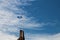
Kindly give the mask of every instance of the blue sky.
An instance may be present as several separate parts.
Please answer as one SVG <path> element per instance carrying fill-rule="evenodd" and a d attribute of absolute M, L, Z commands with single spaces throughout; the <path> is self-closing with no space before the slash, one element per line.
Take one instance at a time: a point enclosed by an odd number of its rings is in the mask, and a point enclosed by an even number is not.
<path fill-rule="evenodd" d="M 36 32 L 40 34 L 41 33 L 53 34 L 60 33 L 59 29 L 60 31 L 60 4 L 59 6 L 60 2 L 59 4 L 60 1 L 58 0 L 37 0 L 31 3 L 33 4 L 29 6 L 25 6 L 25 8 L 23 8 L 31 14 L 28 14 L 28 16 L 33 16 L 35 19 L 32 20 L 37 20 L 38 23 L 51 23 L 48 25 L 46 25 L 42 27 L 38 27 L 38 29 L 41 28 L 45 29 L 43 30 L 33 30 L 35 34 L 35 31 L 38 31 Z M 32 30 L 28 29 L 29 30 L 31 30 L 29 32 Z"/>
<path fill-rule="evenodd" d="M 17 40 L 19 36 L 19 30 L 22 29 L 24 30 L 25 34 L 26 40 L 38 40 L 36 39 L 41 40 L 60 40 L 60 0 L 6 0 L 8 1 L 4 0 L 0 0 L 0 40 L 5 40 L 3 39 L 8 40 Z"/>

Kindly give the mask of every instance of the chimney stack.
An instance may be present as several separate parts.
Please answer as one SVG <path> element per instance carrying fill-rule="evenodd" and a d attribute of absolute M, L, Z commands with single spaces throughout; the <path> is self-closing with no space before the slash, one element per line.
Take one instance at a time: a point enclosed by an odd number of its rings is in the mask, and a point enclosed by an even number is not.
<path fill-rule="evenodd" d="M 24 31 L 22 30 L 20 30 L 20 35 L 18 40 L 25 40 L 24 33 Z"/>

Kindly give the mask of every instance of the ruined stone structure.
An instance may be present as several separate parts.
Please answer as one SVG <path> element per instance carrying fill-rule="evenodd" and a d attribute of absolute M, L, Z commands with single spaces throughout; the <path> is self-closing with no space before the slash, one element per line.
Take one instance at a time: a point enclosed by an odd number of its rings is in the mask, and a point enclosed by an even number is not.
<path fill-rule="evenodd" d="M 20 35 L 18 40 L 25 40 L 24 33 L 24 31 L 22 30 L 20 30 Z"/>

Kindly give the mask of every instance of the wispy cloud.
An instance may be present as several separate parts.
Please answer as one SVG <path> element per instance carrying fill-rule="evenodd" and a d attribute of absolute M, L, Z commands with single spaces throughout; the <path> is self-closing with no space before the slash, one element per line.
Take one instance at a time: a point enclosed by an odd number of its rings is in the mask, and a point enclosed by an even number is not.
<path fill-rule="evenodd" d="M 17 37 L 13 35 L 6 34 L 0 31 L 0 40 L 17 40 Z"/>
<path fill-rule="evenodd" d="M 27 2 L 32 1 L 34 0 L 0 0 L 0 27 L 1 25 L 0 30 L 2 31 L 14 31 L 15 29 L 15 32 L 18 28 L 18 27 L 22 28 L 20 27 L 24 26 L 24 28 L 27 28 L 28 25 L 28 27 L 35 26 L 39 26 L 35 23 L 30 23 L 31 21 L 30 22 L 31 18 L 27 18 L 29 17 L 25 16 L 25 14 L 22 15 L 20 14 L 27 12 L 22 9 L 17 7 L 17 6 L 28 5 L 30 4 Z M 22 16 L 22 18 L 20 19 L 16 17 L 18 16 Z M 17 14 L 17 12 L 21 15 L 16 14 L 15 15 L 15 11 Z M 12 28 L 13 26 L 14 30 Z M 35 25 L 34 26 L 34 24 L 35 24 Z M 12 29 L 13 30 L 11 30 L 11 29 Z"/>
<path fill-rule="evenodd" d="M 52 35 L 40 34 L 26 34 L 25 37 L 26 39 L 24 40 L 60 40 L 60 33 L 58 34 Z M 7 34 L 0 31 L 0 40 L 17 40 L 19 38 L 17 37 L 16 36 Z"/>
<path fill-rule="evenodd" d="M 53 35 L 41 34 L 30 34 L 26 35 L 26 40 L 60 40 L 60 33 Z"/>
<path fill-rule="evenodd" d="M 43 27 L 45 25 L 49 25 L 45 23 L 37 23 L 34 21 L 33 23 L 33 19 L 32 21 L 33 17 L 28 17 L 24 14 L 27 12 L 22 9 L 23 8 L 19 8 L 16 6 L 21 6 L 32 5 L 28 2 L 33 1 L 35 0 L 0 0 L 0 32 L 1 30 L 0 35 L 0 40 L 16 40 L 17 37 L 13 35 L 5 34 L 8 32 L 16 32 L 14 33 L 18 32 L 19 28 L 33 28 L 31 29 L 38 27 Z M 39 37 L 41 36 L 38 36 L 37 39 L 34 39 L 34 38 L 30 40 L 34 40 L 41 39 Z M 17 18 L 17 16 L 21 16 L 23 17 L 21 18 Z M 18 13 L 20 14 L 17 14 Z M 22 15 L 22 14 L 23 14 L 24 15 Z M 30 37 L 31 37 L 31 36 L 30 35 Z M 32 35 L 32 37 L 33 37 L 33 36 Z M 36 37 L 36 36 L 35 35 L 35 37 Z"/>
<path fill-rule="evenodd" d="M 6 32 L 9 31 L 9 32 L 17 32 L 19 29 L 18 28 L 34 28 L 34 27 L 42 27 L 43 25 L 46 25 L 44 23 L 36 23 L 35 21 L 34 22 L 32 21 L 32 17 L 27 17 L 25 14 L 22 15 L 22 13 L 26 13 L 26 11 L 24 11 L 22 8 L 19 8 L 17 7 L 19 5 L 21 6 L 21 5 L 29 5 L 29 3 L 28 3 L 29 1 L 34 1 L 34 0 L 0 0 L 0 30 L 4 32 L 6 31 Z M 22 18 L 21 19 L 17 18 L 17 16 L 22 16 Z M 19 14 L 16 13 L 16 14 L 15 13 L 17 11 Z M 13 30 L 13 28 L 15 29 Z M 19 15 L 19 14 L 21 14 Z M 12 28 L 12 27 L 14 27 Z"/>

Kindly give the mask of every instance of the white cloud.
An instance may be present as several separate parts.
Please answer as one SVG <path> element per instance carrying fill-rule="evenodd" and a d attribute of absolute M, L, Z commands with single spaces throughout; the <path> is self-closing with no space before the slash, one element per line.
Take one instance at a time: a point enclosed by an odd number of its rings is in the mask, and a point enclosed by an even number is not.
<path fill-rule="evenodd" d="M 60 32 L 59 34 L 51 35 L 38 34 L 26 34 L 25 36 L 25 40 L 60 40 Z M 0 40 L 17 40 L 19 38 L 17 37 L 16 36 L 7 34 L 0 31 Z"/>
<path fill-rule="evenodd" d="M 26 36 L 26 40 L 60 40 L 60 33 L 58 34 L 53 35 L 49 35 L 39 34 L 30 34 Z"/>
<path fill-rule="evenodd" d="M 10 32 L 14 32 L 18 30 L 18 27 L 20 27 L 20 28 L 32 28 L 32 27 L 36 27 L 40 25 L 36 23 L 34 23 L 30 21 L 31 19 L 23 15 L 22 15 L 23 18 L 19 19 L 17 18 L 17 15 L 12 12 L 9 11 L 5 11 L 5 10 L 0 10 L 0 30 L 2 30 L 2 31 L 10 31 Z M 13 30 L 13 28 L 15 29 Z M 12 27 L 14 27 L 12 28 Z M 16 30 L 14 31 L 14 30 Z"/>
<path fill-rule="evenodd" d="M 17 37 L 13 35 L 6 34 L 0 31 L 0 40 L 17 40 Z"/>
<path fill-rule="evenodd" d="M 33 1 L 33 0 L 22 0 L 22 2 L 21 1 L 19 2 L 19 0 L 18 1 L 17 0 L 0 0 L 0 31 L 3 31 L 3 32 L 18 32 L 19 28 L 31 28 L 31 29 L 34 29 L 35 28 L 37 31 L 38 29 L 36 29 L 37 27 L 43 27 L 44 25 L 49 25 L 47 23 L 36 23 L 35 21 L 32 21 L 33 17 L 27 17 L 25 14 L 22 15 L 22 13 L 25 13 L 26 11 L 23 10 L 23 9 L 20 8 L 19 10 L 16 6 L 18 5 L 20 5 L 20 6 L 23 5 L 24 3 L 27 3 L 28 1 Z M 16 11 L 18 11 L 20 13 L 20 15 L 15 14 Z M 21 19 L 17 18 L 17 16 L 22 16 L 22 18 Z M 14 10 L 12 11 L 12 10 Z M 13 29 L 13 28 L 15 28 Z M 20 3 L 21 3 L 21 4 Z M 29 3 L 28 3 L 29 4 Z M 14 12 L 13 12 L 14 11 Z M 40 29 L 39 29 L 40 30 Z"/>
<path fill-rule="evenodd" d="M 6 32 L 16 32 L 20 29 L 17 28 L 22 28 L 22 27 L 26 28 L 30 28 L 41 27 L 47 24 L 43 23 L 37 23 L 32 21 L 32 18 L 30 18 L 25 15 L 16 15 L 15 12 L 16 11 L 21 14 L 27 12 L 25 11 L 24 10 L 20 8 L 19 10 L 16 6 L 21 5 L 19 6 L 24 5 L 31 5 L 27 2 L 30 1 L 35 1 L 33 0 L 21 0 L 23 1 L 17 0 L 0 0 L 0 31 L 3 31 L 1 32 L 0 33 L 0 40 L 16 40 L 18 38 L 16 36 L 12 35 L 6 34 Z M 31 40 L 35 40 L 40 39 L 39 37 L 41 36 L 29 36 L 32 37 Z M 16 17 L 18 16 L 22 16 L 22 18 L 20 19 Z M 44 38 L 46 39 L 45 36 Z M 35 37 L 36 39 L 34 39 Z M 19 3 L 19 1 L 20 1 L 20 2 Z M 13 13 L 13 11 L 14 11 L 14 12 Z M 34 38 L 33 39 L 33 37 L 34 37 Z M 37 37 L 38 38 L 36 38 L 36 37 Z M 43 37 L 42 36 L 42 38 L 43 38 Z M 59 37 L 58 36 L 58 38 L 59 38 Z M 57 38 L 56 37 L 56 39 L 57 39 Z"/>
<path fill-rule="evenodd" d="M 30 5 L 29 4 L 28 2 L 33 1 L 35 0 L 0 0 L 0 7 L 5 7 L 2 9 L 7 8 L 14 10 L 20 10 L 22 9 L 18 9 L 16 6 L 26 5 Z"/>
<path fill-rule="evenodd" d="M 37 26 L 39 25 L 35 23 L 30 23 L 31 21 L 30 22 L 31 18 L 26 17 L 25 15 L 26 14 L 22 15 L 21 14 L 26 12 L 25 10 L 24 12 L 24 10 L 20 8 L 19 10 L 16 6 L 21 5 L 19 6 L 24 5 L 28 2 L 27 1 L 34 1 L 32 0 L 0 0 L 0 31 L 6 32 L 4 31 L 14 32 L 18 31 L 18 27 L 22 28 L 20 27 L 24 26 L 24 28 L 28 28 L 32 26 Z M 12 11 L 18 11 L 20 14 L 20 15 L 16 15 L 15 12 Z M 19 19 L 18 20 L 17 16 L 22 16 L 24 18 Z M 13 29 L 14 27 L 14 31 Z M 29 4 L 30 3 L 28 3 L 28 4 Z M 34 24 L 35 24 L 36 25 L 34 25 Z"/>

